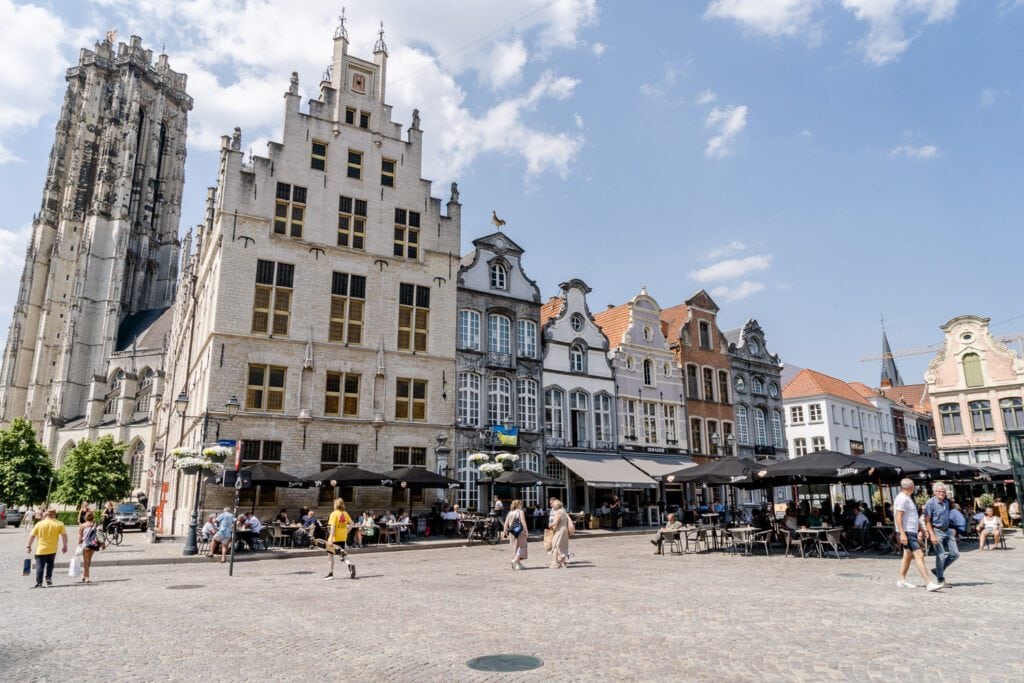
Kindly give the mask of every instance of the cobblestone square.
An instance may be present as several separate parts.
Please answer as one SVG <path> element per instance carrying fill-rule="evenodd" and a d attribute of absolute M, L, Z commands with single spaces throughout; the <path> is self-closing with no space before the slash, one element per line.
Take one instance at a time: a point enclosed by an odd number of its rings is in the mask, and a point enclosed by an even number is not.
<path fill-rule="evenodd" d="M 9 530 L 0 533 L 3 572 L 0 671 L 1 680 L 340 680 L 375 681 L 598 680 L 775 681 L 875 680 L 1018 681 L 1024 676 L 1020 653 L 1020 606 L 1024 597 L 1024 558 L 1020 537 L 1010 538 L 1007 551 L 981 552 L 969 545 L 949 572 L 950 587 L 937 593 L 895 588 L 896 558 L 871 556 L 839 560 L 709 554 L 655 557 L 647 535 L 577 539 L 573 564 L 565 570 L 546 569 L 541 544 L 531 542 L 528 571 L 511 571 L 505 546 L 353 554 L 359 578 L 322 581 L 327 565 L 324 555 L 236 564 L 233 579 L 221 563 L 94 567 L 94 585 L 77 585 L 60 569 L 52 589 L 30 590 L 30 579 L 19 576 L 25 534 Z M 480 672 L 466 666 L 471 658 L 497 654 L 530 655 L 544 662 L 538 669 L 517 673 Z"/>

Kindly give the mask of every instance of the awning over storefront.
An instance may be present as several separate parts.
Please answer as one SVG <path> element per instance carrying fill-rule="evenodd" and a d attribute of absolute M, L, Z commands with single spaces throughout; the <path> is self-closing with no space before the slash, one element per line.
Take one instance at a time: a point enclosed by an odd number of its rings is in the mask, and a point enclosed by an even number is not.
<path fill-rule="evenodd" d="M 622 456 L 632 464 L 657 481 L 661 481 L 663 476 L 697 465 L 688 456 L 676 455 L 653 455 L 643 454 L 639 455 L 627 454 Z"/>
<path fill-rule="evenodd" d="M 645 489 L 656 488 L 656 482 L 615 453 L 585 453 L 552 452 L 551 455 L 586 482 L 587 486 L 598 488 L 616 488 Z"/>

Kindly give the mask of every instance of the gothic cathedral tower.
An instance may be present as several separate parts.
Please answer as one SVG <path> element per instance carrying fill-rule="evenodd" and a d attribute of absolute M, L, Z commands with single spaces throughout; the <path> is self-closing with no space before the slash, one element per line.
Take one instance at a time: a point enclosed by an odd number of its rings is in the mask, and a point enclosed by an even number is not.
<path fill-rule="evenodd" d="M 170 307 L 174 294 L 180 250 L 178 231 L 184 172 L 187 116 L 193 101 L 186 93 L 186 76 L 170 70 L 166 54 L 155 62 L 136 36 L 114 48 L 112 35 L 92 50 L 82 49 L 78 65 L 67 70 L 67 88 L 50 157 L 40 213 L 36 216 L 0 373 L 0 424 L 25 415 L 42 434 L 44 445 L 52 440 L 53 432 L 72 417 L 84 415 L 94 376 L 104 374 L 122 322 L 135 313 Z"/>

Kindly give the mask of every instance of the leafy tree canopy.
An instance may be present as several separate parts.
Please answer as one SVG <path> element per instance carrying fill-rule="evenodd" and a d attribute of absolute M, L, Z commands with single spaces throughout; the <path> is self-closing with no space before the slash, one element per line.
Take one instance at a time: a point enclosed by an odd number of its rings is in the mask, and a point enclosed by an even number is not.
<path fill-rule="evenodd" d="M 59 470 L 59 484 L 55 495 L 55 499 L 66 504 L 76 505 L 83 501 L 98 503 L 121 500 L 127 497 L 131 490 L 130 467 L 123 457 L 128 445 L 122 442 L 116 442 L 108 435 L 94 441 L 83 441 L 72 449 Z"/>
<path fill-rule="evenodd" d="M 23 418 L 16 418 L 8 429 L 0 429 L 0 500 L 10 505 L 33 505 L 44 501 L 54 473 L 53 463 L 48 452 L 37 440 L 36 434 L 29 421 Z"/>

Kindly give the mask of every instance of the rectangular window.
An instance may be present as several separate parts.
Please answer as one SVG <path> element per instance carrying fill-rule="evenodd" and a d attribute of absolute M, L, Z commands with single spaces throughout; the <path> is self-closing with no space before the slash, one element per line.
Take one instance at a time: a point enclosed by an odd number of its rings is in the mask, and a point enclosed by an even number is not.
<path fill-rule="evenodd" d="M 790 409 L 790 414 L 791 424 L 803 424 L 804 420 L 804 412 L 802 406 L 792 406 Z"/>
<path fill-rule="evenodd" d="M 322 443 L 321 458 L 321 464 L 323 469 L 331 469 L 337 466 L 348 464 L 354 465 L 358 464 L 358 444 L 334 443 L 326 443 Z"/>
<path fill-rule="evenodd" d="M 635 440 L 637 437 L 636 414 L 636 401 L 629 399 L 623 401 L 624 434 L 625 438 Z"/>
<path fill-rule="evenodd" d="M 357 111 L 353 108 L 346 108 L 345 117 L 345 123 L 347 124 L 354 125 L 355 123 Z"/>
<path fill-rule="evenodd" d="M 972 423 L 972 430 L 975 432 L 988 432 L 994 430 L 990 406 L 990 402 L 986 400 L 980 401 L 973 401 L 969 403 Z"/>
<path fill-rule="evenodd" d="M 813 423 L 822 422 L 822 408 L 821 404 L 809 404 L 809 421 Z"/>
<path fill-rule="evenodd" d="M 287 336 L 289 328 L 290 310 L 294 280 L 294 265 L 262 260 L 257 260 L 257 267 L 251 332 L 254 333 Z"/>
<path fill-rule="evenodd" d="M 363 250 L 365 241 L 365 230 L 367 215 L 367 201 L 339 195 L 339 207 L 337 237 L 337 246 L 348 247 L 359 250 Z"/>
<path fill-rule="evenodd" d="M 396 393 L 395 416 L 396 420 L 417 421 L 426 421 L 426 403 L 427 381 L 414 379 L 398 378 L 396 382 Z"/>
<path fill-rule="evenodd" d="M 690 423 L 690 446 L 691 452 L 700 453 L 705 452 L 703 447 L 702 426 L 701 420 L 698 418 L 691 418 Z"/>
<path fill-rule="evenodd" d="M 556 439 L 564 439 L 564 392 L 553 389 L 545 390 L 545 432 L 546 436 Z"/>
<path fill-rule="evenodd" d="M 715 384 L 714 379 L 714 371 L 710 368 L 702 368 L 703 388 L 704 395 L 703 396 L 704 400 L 710 402 L 714 401 L 714 388 Z"/>
<path fill-rule="evenodd" d="M 481 382 L 480 375 L 473 373 L 459 373 L 457 391 L 457 411 L 456 416 L 458 424 L 468 426 L 480 426 L 480 400 Z"/>
<path fill-rule="evenodd" d="M 488 339 L 487 346 L 489 352 L 501 354 L 511 354 L 511 322 L 507 316 L 495 314 L 488 315 Z"/>
<path fill-rule="evenodd" d="M 1002 412 L 1004 427 L 1006 429 L 1013 429 L 1024 428 L 1024 401 L 1020 398 L 1007 398 L 1000 401 L 1000 407 Z"/>
<path fill-rule="evenodd" d="M 313 140 L 311 144 L 311 167 L 313 170 L 326 171 L 327 153 L 328 144 L 324 142 Z"/>
<path fill-rule="evenodd" d="M 848 421 L 847 411 L 845 407 L 842 407 L 841 411 L 842 417 L 842 422 L 844 426 L 849 426 Z"/>
<path fill-rule="evenodd" d="M 960 409 L 959 404 L 953 403 L 939 405 L 942 433 L 947 435 L 962 434 L 963 432 Z"/>
<path fill-rule="evenodd" d="M 812 451 L 817 452 L 826 450 L 824 437 L 817 436 L 812 438 Z"/>
<path fill-rule="evenodd" d="M 364 276 L 333 272 L 332 277 L 329 328 L 328 340 L 333 342 L 351 344 L 361 344 L 365 298 L 366 279 Z"/>
<path fill-rule="evenodd" d="M 650 444 L 657 443 L 658 439 L 657 430 L 657 404 L 644 401 L 643 406 L 644 442 Z"/>
<path fill-rule="evenodd" d="M 700 347 L 708 350 L 712 349 L 711 332 L 710 324 L 705 321 L 699 321 L 699 343 Z"/>
<path fill-rule="evenodd" d="M 420 221 L 420 213 L 413 211 L 395 208 L 395 221 L 393 244 L 393 255 L 413 259 L 418 258 L 419 249 Z"/>
<path fill-rule="evenodd" d="M 693 365 L 687 365 L 686 368 L 687 394 L 687 399 L 699 400 L 699 388 L 697 366 Z"/>
<path fill-rule="evenodd" d="M 533 321 L 521 319 L 517 321 L 517 352 L 519 357 L 526 358 L 535 358 L 537 349 L 537 326 Z"/>
<path fill-rule="evenodd" d="M 282 412 L 284 408 L 284 395 L 286 371 L 286 367 L 258 364 L 249 364 L 248 369 L 246 404 L 246 410 L 273 412 Z"/>
<path fill-rule="evenodd" d="M 522 379 L 517 382 L 518 387 L 517 396 L 517 403 L 518 421 L 521 428 L 526 431 L 537 431 L 538 399 L 538 386 L 536 381 L 529 379 Z"/>
<path fill-rule="evenodd" d="M 268 441 L 246 440 L 242 444 L 241 460 L 244 467 L 259 463 L 271 469 L 279 470 L 282 450 L 282 441 Z M 277 499 L 276 487 L 269 487 L 257 486 L 257 487 L 241 491 L 240 503 L 262 505 L 274 504 Z"/>
<path fill-rule="evenodd" d="M 305 220 L 305 214 L 307 191 L 305 187 L 278 182 L 276 194 L 273 230 L 275 234 L 290 236 L 301 239 Z"/>
<path fill-rule="evenodd" d="M 723 403 L 729 403 L 729 376 L 727 371 L 721 370 L 718 373 L 718 381 L 719 401 Z"/>
<path fill-rule="evenodd" d="M 358 417 L 360 375 L 334 372 L 326 372 L 324 414 L 331 416 Z"/>
<path fill-rule="evenodd" d="M 612 438 L 611 405 L 611 399 L 608 395 L 602 394 L 597 394 L 594 399 L 595 437 L 597 441 L 611 442 Z"/>
<path fill-rule="evenodd" d="M 347 160 L 347 177 L 353 179 L 361 180 L 363 154 L 357 151 L 349 150 Z"/>
<path fill-rule="evenodd" d="M 807 444 L 805 438 L 795 438 L 794 441 L 794 452 L 796 456 L 802 456 L 807 454 Z"/>
<path fill-rule="evenodd" d="M 705 426 L 709 441 L 709 448 L 712 455 L 720 455 L 724 452 L 723 449 L 722 435 L 718 431 L 718 421 L 711 419 L 707 419 Z M 718 443 L 715 442 L 717 438 Z"/>
<path fill-rule="evenodd" d="M 413 466 L 426 467 L 426 448 L 418 447 L 394 447 L 393 456 L 393 464 L 395 468 Z"/>
<path fill-rule="evenodd" d="M 676 411 L 674 405 L 664 404 L 663 407 L 664 433 L 666 441 L 669 445 L 673 445 L 677 443 L 676 423 Z"/>
<path fill-rule="evenodd" d="M 464 309 L 459 311 L 458 316 L 458 348 L 480 351 L 480 314 L 476 311 Z"/>
<path fill-rule="evenodd" d="M 396 161 L 391 159 L 382 159 L 381 164 L 381 179 L 380 181 L 382 186 L 391 187 L 395 187 L 396 165 Z"/>
<path fill-rule="evenodd" d="M 427 348 L 427 340 L 429 320 L 430 288 L 406 283 L 400 283 L 398 326 L 398 350 L 426 352 Z"/>
<path fill-rule="evenodd" d="M 364 111 L 360 111 L 359 126 L 360 128 L 367 129 L 369 126 L 370 114 Z"/>

